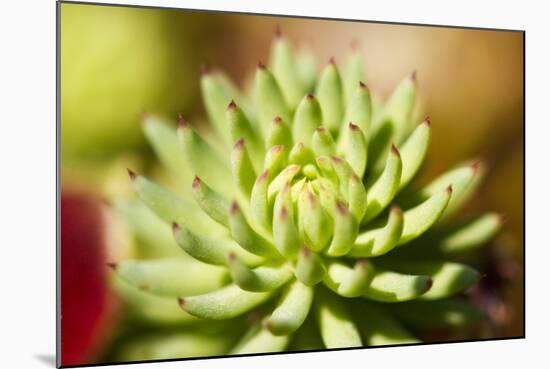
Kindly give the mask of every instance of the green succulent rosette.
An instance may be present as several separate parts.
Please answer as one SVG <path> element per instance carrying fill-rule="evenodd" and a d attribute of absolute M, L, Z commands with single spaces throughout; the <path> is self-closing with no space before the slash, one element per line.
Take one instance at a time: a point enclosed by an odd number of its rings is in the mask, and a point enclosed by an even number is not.
<path fill-rule="evenodd" d="M 417 90 L 415 73 L 403 79 L 384 104 L 378 103 L 365 84 L 362 57 L 355 50 L 342 68 L 332 58 L 318 75 L 310 54 L 295 54 L 284 37 L 274 39 L 269 66 L 258 64 L 251 93 L 242 93 L 219 71 L 205 71 L 200 84 L 209 123 L 206 133 L 200 133 L 181 116 L 177 125 L 156 115 L 147 115 L 142 129 L 166 170 L 171 173 L 177 185 L 171 190 L 129 170 L 131 182 L 139 200 L 121 201 L 117 206 L 138 238 L 154 251 L 155 257 L 112 263 L 120 289 L 137 318 L 172 332 L 128 344 L 126 357 L 137 359 L 200 356 L 396 344 L 419 342 L 408 327 L 428 328 L 466 325 L 481 318 L 481 312 L 459 294 L 478 282 L 481 273 L 460 261 L 460 256 L 487 243 L 501 227 L 501 216 L 491 212 L 462 222 L 452 217 L 476 191 L 483 169 L 477 160 L 450 170 L 417 191 L 409 186 L 425 159 L 430 139 L 430 120 L 417 121 L 415 111 Z"/>

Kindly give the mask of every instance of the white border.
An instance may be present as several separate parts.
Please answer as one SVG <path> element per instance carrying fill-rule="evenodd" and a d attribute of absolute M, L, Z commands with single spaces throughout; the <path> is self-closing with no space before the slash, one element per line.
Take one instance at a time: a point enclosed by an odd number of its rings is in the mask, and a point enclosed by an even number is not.
<path fill-rule="evenodd" d="M 207 360 L 126 366 L 118 368 L 161 368 L 279 368 L 287 366 L 338 367 L 344 365 L 365 367 L 454 368 L 515 368 L 525 366 L 542 367 L 548 359 L 543 350 L 547 348 L 549 322 L 548 275 L 549 247 L 546 233 L 548 218 L 544 210 L 548 208 L 548 139 L 550 135 L 548 114 L 550 53 L 547 14 L 542 2 L 480 1 L 354 1 L 350 0 L 299 2 L 294 0 L 250 1 L 180 0 L 118 1 L 112 3 L 239 11 L 341 18 L 519 29 L 527 30 L 527 88 L 526 92 L 527 150 L 527 339 L 521 340 L 439 345 L 399 348 Z M 55 353 L 55 29 L 55 1 L 34 0 L 17 1 L 2 4 L 0 27 L 1 54 L 0 83 L 2 93 L 0 209 L 2 216 L 0 231 L 2 252 L 1 281 L 2 288 L 0 332 L 3 344 L 1 367 L 53 367 L 40 359 Z"/>

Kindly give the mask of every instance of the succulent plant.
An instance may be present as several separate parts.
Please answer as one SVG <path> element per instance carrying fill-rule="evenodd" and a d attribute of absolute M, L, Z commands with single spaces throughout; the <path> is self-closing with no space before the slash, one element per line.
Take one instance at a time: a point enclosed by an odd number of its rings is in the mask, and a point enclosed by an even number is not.
<path fill-rule="evenodd" d="M 202 333 L 195 349 L 171 352 L 157 340 L 157 346 L 141 343 L 151 358 L 167 355 L 194 356 L 379 345 L 418 342 L 413 332 L 434 327 L 454 327 L 479 319 L 481 313 L 460 294 L 478 281 L 481 273 L 456 259 L 486 243 L 501 228 L 501 215 L 492 212 L 469 219 L 456 220 L 454 216 L 473 194 L 484 170 L 477 160 L 451 169 L 420 189 L 412 189 L 411 183 L 425 159 L 430 138 L 430 119 L 416 120 L 416 73 L 406 76 L 383 105 L 364 84 L 364 69 L 359 51 L 353 51 L 343 69 L 332 58 L 318 76 L 310 55 L 294 53 L 285 38 L 279 35 L 274 39 L 269 67 L 259 63 L 250 93 L 241 93 L 222 73 L 205 69 L 201 82 L 203 98 L 210 126 L 202 134 L 180 115 L 178 128 L 165 119 L 149 114 L 144 117 L 144 132 L 165 168 L 175 177 L 173 191 L 129 170 L 132 185 L 142 204 L 129 202 L 119 206 L 139 238 L 160 249 L 160 258 L 122 261 L 111 265 L 125 285 L 126 295 L 139 307 L 141 316 L 177 331 L 168 340 L 181 335 L 186 348 L 191 334 Z M 206 333 L 213 326 L 225 327 L 225 334 Z M 252 324 L 239 317 L 254 311 Z"/>

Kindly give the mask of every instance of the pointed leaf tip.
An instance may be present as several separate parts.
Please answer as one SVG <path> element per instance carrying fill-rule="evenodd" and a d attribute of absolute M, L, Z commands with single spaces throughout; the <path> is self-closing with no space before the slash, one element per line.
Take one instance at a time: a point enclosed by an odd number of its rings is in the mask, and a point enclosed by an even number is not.
<path fill-rule="evenodd" d="M 234 149 L 239 150 L 243 149 L 244 147 L 245 142 L 244 138 L 240 138 L 234 145 Z"/>
<path fill-rule="evenodd" d="M 130 180 L 134 181 L 137 176 L 136 173 L 131 170 L 128 167 L 127 169 L 128 174 L 130 178 Z"/>
<path fill-rule="evenodd" d="M 359 127 L 352 122 L 349 122 L 349 128 L 353 131 L 359 131 Z"/>
<path fill-rule="evenodd" d="M 182 297 L 178 297 L 177 302 L 178 300 L 178 305 L 183 308 L 183 307 L 185 304 L 185 299 Z"/>
<path fill-rule="evenodd" d="M 276 39 L 277 38 L 281 38 L 282 36 L 282 31 L 280 25 L 276 25 L 274 33 Z"/>
<path fill-rule="evenodd" d="M 231 204 L 230 210 L 230 214 L 233 215 L 240 211 L 240 209 L 236 201 L 233 201 Z"/>
<path fill-rule="evenodd" d="M 181 229 L 181 228 L 179 224 L 175 222 L 173 222 L 172 225 L 172 229 L 173 233 L 179 232 Z"/>
<path fill-rule="evenodd" d="M 391 148 L 392 153 L 398 156 L 400 156 L 400 153 L 398 149 L 395 144 L 392 143 Z"/>
<path fill-rule="evenodd" d="M 232 99 L 228 105 L 227 108 L 228 110 L 235 109 L 237 106 L 233 99 Z"/>
<path fill-rule="evenodd" d="M 259 68 L 257 69 L 265 70 L 266 68 L 265 64 L 261 61 L 259 61 L 257 67 Z"/>
<path fill-rule="evenodd" d="M 423 122 L 425 124 L 428 126 L 431 126 L 431 118 L 428 116 L 426 116 Z"/>
<path fill-rule="evenodd" d="M 276 116 L 273 120 L 273 123 L 278 124 L 280 124 L 282 122 L 282 118 L 280 116 Z"/>
<path fill-rule="evenodd" d="M 179 128 L 183 128 L 187 127 L 188 123 L 185 118 L 184 118 L 182 114 L 179 114 L 178 117 L 178 126 Z"/>
<path fill-rule="evenodd" d="M 478 171 L 479 170 L 481 166 L 481 162 L 479 161 L 480 160 L 476 161 L 470 165 L 470 166 L 474 172 L 474 173 Z"/>
<path fill-rule="evenodd" d="M 360 81 L 359 82 L 359 87 L 363 89 L 367 88 L 366 84 L 364 82 Z"/>
<path fill-rule="evenodd" d="M 200 66 L 200 74 L 204 76 L 205 75 L 209 74 L 211 70 L 209 65 L 205 63 Z"/>
<path fill-rule="evenodd" d="M 313 94 L 309 93 L 305 96 L 307 100 L 311 101 L 315 99 L 315 96 Z"/>
<path fill-rule="evenodd" d="M 416 83 L 417 81 L 417 71 L 415 70 L 411 73 L 411 77 L 410 77 L 413 82 Z"/>
<path fill-rule="evenodd" d="M 192 189 L 194 190 L 198 189 L 201 185 L 201 181 L 200 177 L 196 176 L 195 176 L 192 183 Z"/>
<path fill-rule="evenodd" d="M 112 269 L 112 270 L 116 270 L 118 266 L 118 264 L 114 262 L 108 262 L 110 263 L 106 263 L 106 266 Z"/>
<path fill-rule="evenodd" d="M 336 65 L 335 57 L 333 55 L 331 58 L 330 56 L 329 63 L 329 64 Z"/>
<path fill-rule="evenodd" d="M 451 194 L 453 190 L 452 185 L 453 184 L 449 185 L 446 189 L 446 191 L 450 194 Z"/>

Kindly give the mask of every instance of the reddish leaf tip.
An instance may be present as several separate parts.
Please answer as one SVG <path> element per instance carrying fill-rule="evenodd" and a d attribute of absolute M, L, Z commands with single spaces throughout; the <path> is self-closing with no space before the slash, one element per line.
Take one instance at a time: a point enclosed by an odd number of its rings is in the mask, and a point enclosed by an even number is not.
<path fill-rule="evenodd" d="M 280 116 L 276 116 L 273 120 L 273 123 L 276 124 L 280 124 L 282 122 L 282 118 Z"/>
<path fill-rule="evenodd" d="M 309 93 L 305 96 L 306 100 L 311 101 L 312 101 L 316 98 L 315 97 L 313 94 Z"/>
<path fill-rule="evenodd" d="M 431 125 L 432 122 L 430 117 L 428 116 L 426 116 L 423 123 L 424 123 L 428 126 L 432 126 Z"/>
<path fill-rule="evenodd" d="M 282 31 L 280 25 L 276 25 L 274 33 L 276 39 L 277 38 L 281 38 L 282 36 Z"/>
<path fill-rule="evenodd" d="M 200 73 L 203 77 L 204 76 L 209 74 L 211 70 L 209 65 L 205 63 L 200 66 Z"/>
<path fill-rule="evenodd" d="M 410 77 L 412 81 L 416 83 L 417 81 L 417 71 L 415 70 L 411 73 L 411 77 Z"/>
<path fill-rule="evenodd" d="M 335 58 L 333 55 L 331 58 L 330 56 L 329 63 L 329 64 L 335 66 L 336 64 Z"/>
<path fill-rule="evenodd" d="M 201 181 L 200 177 L 196 176 L 195 176 L 192 183 L 192 189 L 194 190 L 198 189 L 201 185 Z"/>
<path fill-rule="evenodd" d="M 426 281 L 426 286 L 428 291 L 433 285 L 433 279 L 432 277 L 428 277 Z"/>
<path fill-rule="evenodd" d="M 135 180 L 137 176 L 136 173 L 131 170 L 132 169 L 127 168 L 127 171 L 131 181 Z"/>
<path fill-rule="evenodd" d="M 269 174 L 269 170 L 266 169 L 265 171 L 261 173 L 257 180 L 259 184 L 260 183 L 265 182 L 267 179 Z"/>
<path fill-rule="evenodd" d="M 233 148 L 236 150 L 242 150 L 244 148 L 245 142 L 244 138 L 241 138 L 235 143 Z"/>
<path fill-rule="evenodd" d="M 106 266 L 113 270 L 116 270 L 118 266 L 118 264 L 114 262 L 108 262 L 110 263 L 106 263 Z"/>
<path fill-rule="evenodd" d="M 235 109 L 237 106 L 233 99 L 232 99 L 228 105 L 227 108 L 228 110 Z"/>
<path fill-rule="evenodd" d="M 400 207 L 396 205 L 393 205 L 392 207 L 391 205 L 390 212 L 394 214 L 398 214 L 402 213 L 402 211 Z"/>
<path fill-rule="evenodd" d="M 400 153 L 398 149 L 395 144 L 392 143 L 391 148 L 391 152 L 395 155 L 400 156 Z"/>
<path fill-rule="evenodd" d="M 231 203 L 230 210 L 230 215 L 235 215 L 238 211 L 239 213 L 240 209 L 236 201 L 234 201 Z"/>
<path fill-rule="evenodd" d="M 348 209 L 346 205 L 342 202 L 340 201 L 336 201 L 336 210 L 342 215 L 347 215 L 348 213 Z"/>
<path fill-rule="evenodd" d="M 452 184 L 450 185 L 446 188 L 446 191 L 450 194 L 451 194 L 453 189 L 452 188 Z"/>
<path fill-rule="evenodd" d="M 183 116 L 182 114 L 178 114 L 178 127 L 183 128 L 187 127 L 188 126 L 188 122 L 186 120 Z"/>
<path fill-rule="evenodd" d="M 349 125 L 350 130 L 353 131 L 357 132 L 360 131 L 360 128 L 352 122 L 349 122 L 348 127 Z"/>
<path fill-rule="evenodd" d="M 481 162 L 480 161 L 476 161 L 474 162 L 470 165 L 471 169 L 475 172 L 474 173 L 478 171 L 479 170 L 481 166 Z"/>
<path fill-rule="evenodd" d="M 257 67 L 259 68 L 257 69 L 265 70 L 266 68 L 265 64 L 261 61 L 259 61 Z"/>
<path fill-rule="evenodd" d="M 287 206 L 282 206 L 280 212 L 280 218 L 284 220 L 286 219 L 288 215 L 288 211 L 286 207 Z"/>
<path fill-rule="evenodd" d="M 178 305 L 183 308 L 185 304 L 185 299 L 182 297 L 178 297 L 177 302 L 178 300 Z"/>
<path fill-rule="evenodd" d="M 172 229 L 173 233 L 179 232 L 181 229 L 181 228 L 179 224 L 175 222 L 173 222 L 172 225 Z"/>

